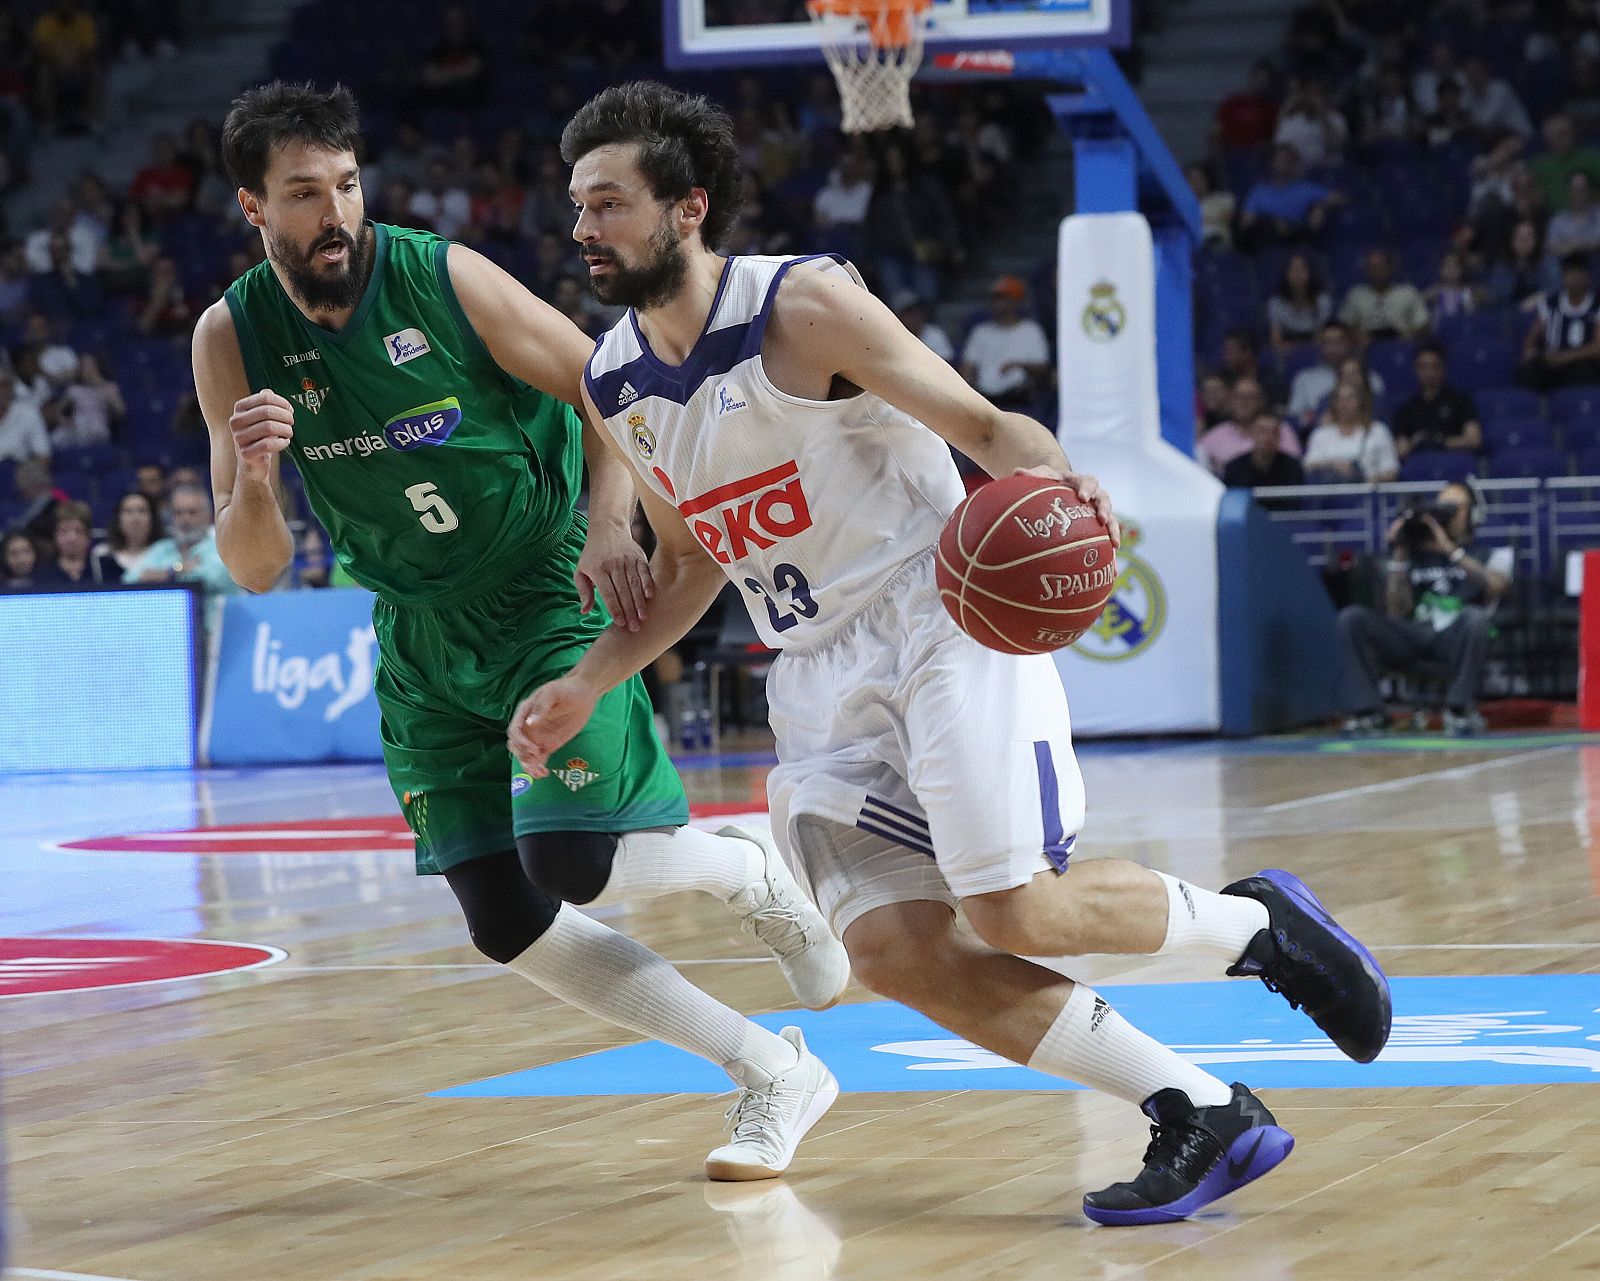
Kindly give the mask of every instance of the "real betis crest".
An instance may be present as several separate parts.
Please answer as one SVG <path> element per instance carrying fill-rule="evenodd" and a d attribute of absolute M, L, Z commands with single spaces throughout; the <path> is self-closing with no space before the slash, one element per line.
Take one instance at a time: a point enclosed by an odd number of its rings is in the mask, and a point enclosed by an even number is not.
<path fill-rule="evenodd" d="M 314 414 L 318 414 L 330 395 L 332 388 L 320 388 L 312 377 L 307 376 L 302 379 L 300 392 L 293 394 L 292 398 Z"/>
<path fill-rule="evenodd" d="M 585 786 L 599 778 L 599 773 L 590 770 L 587 762 L 581 758 L 575 757 L 568 760 L 565 768 L 552 770 L 551 774 L 575 793 Z"/>

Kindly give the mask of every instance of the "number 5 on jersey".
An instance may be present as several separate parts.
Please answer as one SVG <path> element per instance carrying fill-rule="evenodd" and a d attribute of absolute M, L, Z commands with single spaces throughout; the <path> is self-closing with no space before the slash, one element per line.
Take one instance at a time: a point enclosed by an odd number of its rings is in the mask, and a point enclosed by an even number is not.
<path fill-rule="evenodd" d="M 408 487 L 404 492 L 419 515 L 420 524 L 430 533 L 441 534 L 451 532 L 459 527 L 459 518 L 442 496 L 437 493 L 435 483 L 423 482 Z"/>

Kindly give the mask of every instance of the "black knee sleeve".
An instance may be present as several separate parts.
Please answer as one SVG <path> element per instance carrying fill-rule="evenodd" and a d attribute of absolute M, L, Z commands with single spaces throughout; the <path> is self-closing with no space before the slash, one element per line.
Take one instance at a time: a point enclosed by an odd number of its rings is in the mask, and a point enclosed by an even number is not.
<path fill-rule="evenodd" d="M 619 836 L 608 833 L 576 832 L 542 832 L 517 837 L 517 845 L 523 868 L 529 880 L 546 893 L 566 902 L 585 905 L 598 897 L 610 879 Z"/>
<path fill-rule="evenodd" d="M 530 881 L 516 852 L 508 850 L 476 858 L 447 869 L 444 876 L 463 909 L 472 942 L 483 954 L 502 965 L 516 958 L 549 929 L 562 905 Z"/>

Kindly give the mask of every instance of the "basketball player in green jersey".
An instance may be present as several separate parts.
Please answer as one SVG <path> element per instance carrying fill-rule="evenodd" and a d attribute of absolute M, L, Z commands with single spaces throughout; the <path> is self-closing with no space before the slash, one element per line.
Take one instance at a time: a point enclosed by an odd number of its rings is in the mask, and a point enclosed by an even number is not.
<path fill-rule="evenodd" d="M 844 951 L 790 877 L 767 833 L 729 828 L 715 836 L 687 826 L 687 800 L 656 735 L 641 684 L 621 685 L 577 736 L 552 777 L 530 778 L 507 754 L 503 729 L 521 696 L 570 669 L 615 612 L 619 626 L 639 626 L 652 585 L 628 526 L 635 500 L 631 477 L 572 410 L 591 343 L 574 325 L 480 255 L 428 233 L 367 223 L 359 177 L 357 108 L 349 92 L 278 83 L 242 94 L 227 115 L 221 147 L 245 217 L 263 236 L 267 260 L 238 279 L 203 316 L 194 334 L 194 377 L 211 438 L 218 552 L 239 584 L 268 591 L 292 559 L 292 541 L 275 495 L 279 454 L 291 455 L 342 566 L 372 591 L 380 657 L 375 678 L 388 778 L 416 836 L 418 873 L 443 875 L 462 906 L 474 945 L 491 958 L 580 1009 L 715 1061 L 742 1087 L 731 1140 L 706 1160 L 711 1178 L 774 1178 L 837 1093 L 837 1085 L 794 1028 L 775 1036 L 698 991 L 656 954 L 568 906 L 700 888 L 724 900 L 774 953 L 801 1002 L 822 1008 L 838 998 L 849 976 Z M 575 512 L 585 456 L 590 466 L 590 521 Z"/>

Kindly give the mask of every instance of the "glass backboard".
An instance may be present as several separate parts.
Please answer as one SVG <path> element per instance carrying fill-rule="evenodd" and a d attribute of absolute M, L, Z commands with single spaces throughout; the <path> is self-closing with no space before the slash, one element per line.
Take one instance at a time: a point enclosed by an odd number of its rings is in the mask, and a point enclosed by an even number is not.
<path fill-rule="evenodd" d="M 670 67 L 682 69 L 822 61 L 816 24 L 808 17 L 803 0 L 664 0 L 665 59 Z M 1130 36 L 1129 0 L 933 0 L 925 44 L 930 51 L 1125 46 Z"/>

